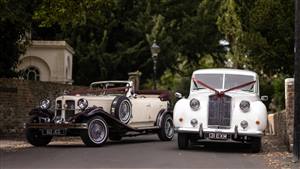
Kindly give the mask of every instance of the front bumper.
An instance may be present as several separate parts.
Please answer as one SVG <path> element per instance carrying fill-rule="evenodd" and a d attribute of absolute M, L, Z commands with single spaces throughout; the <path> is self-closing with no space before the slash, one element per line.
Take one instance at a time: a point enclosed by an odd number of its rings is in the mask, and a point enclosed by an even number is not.
<path fill-rule="evenodd" d="M 24 123 L 24 128 L 28 128 L 43 129 L 87 129 L 88 126 L 87 123 L 61 123 L 57 124 L 53 123 Z"/>
<path fill-rule="evenodd" d="M 261 137 L 263 136 L 263 131 L 253 130 L 239 130 L 238 126 L 236 126 L 232 129 L 222 129 L 210 128 L 206 128 L 204 129 L 202 124 L 201 123 L 199 128 L 189 128 L 179 127 L 175 127 L 175 132 L 179 133 L 194 134 L 198 134 L 200 138 L 204 138 L 207 133 L 221 133 L 230 135 L 234 138 L 232 139 L 236 139 L 240 136 Z"/>

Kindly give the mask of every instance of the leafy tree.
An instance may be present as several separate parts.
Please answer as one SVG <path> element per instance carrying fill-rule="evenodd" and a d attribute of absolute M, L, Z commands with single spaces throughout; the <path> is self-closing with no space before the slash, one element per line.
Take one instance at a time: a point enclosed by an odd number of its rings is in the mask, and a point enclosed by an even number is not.
<path fill-rule="evenodd" d="M 0 24 L 0 32 L 1 36 L 0 41 L 1 41 L 0 50 L 1 50 L 0 57 L 0 77 L 11 77 L 17 75 L 14 69 L 18 61 L 19 56 L 24 52 L 27 44 L 25 36 L 25 32 L 30 30 L 31 16 L 35 7 L 36 2 L 33 0 L 28 1 L 26 0 L 0 0 L 0 17 L 1 15 Z"/>
<path fill-rule="evenodd" d="M 154 0 L 147 1 L 127 0 L 117 0 L 111 1 L 99 0 L 95 1 L 85 0 L 78 2 L 63 0 L 44 0 L 34 16 L 36 23 L 43 27 L 34 28 L 33 33 L 66 39 L 74 48 L 76 53 L 74 57 L 74 76 L 76 84 L 87 84 L 94 80 L 115 79 L 127 79 L 127 72 L 139 70 L 143 73 L 142 82 L 147 86 L 151 85 L 153 63 L 151 58 L 150 47 L 155 38 L 162 49 L 158 59 L 158 77 L 161 77 L 161 87 L 174 83 L 169 80 L 180 81 L 189 76 L 194 69 L 213 67 L 224 67 L 225 60 L 232 59 L 235 68 L 246 68 L 254 70 L 270 80 L 277 74 L 292 74 L 292 63 L 293 47 L 293 4 L 292 0 L 285 1 L 281 0 L 252 1 L 234 0 L 216 1 L 206 0 L 196 1 L 164 0 L 160 1 Z M 230 43 L 228 47 L 220 45 L 220 40 L 226 40 Z M 177 85 L 168 85 L 172 87 Z"/>
<path fill-rule="evenodd" d="M 225 40 L 228 41 L 229 45 L 229 49 L 226 55 L 227 59 L 231 61 L 232 61 L 232 67 L 237 68 L 243 68 L 243 67 L 245 63 L 245 48 L 242 42 L 243 34 L 243 32 L 241 20 L 237 12 L 239 6 L 236 4 L 235 0 L 225 0 L 220 7 L 220 15 L 218 18 L 217 22 L 219 29 L 225 36 Z"/>
<path fill-rule="evenodd" d="M 243 42 L 246 46 L 248 50 L 248 55 L 250 59 L 251 68 L 259 72 L 262 72 L 270 77 L 275 74 L 279 74 L 282 73 L 292 75 L 293 69 L 293 40 L 294 32 L 293 34 L 294 24 L 294 5 L 293 0 L 267 0 L 263 1 L 256 1 L 253 8 L 250 9 L 249 14 L 249 21 L 244 21 L 250 23 L 247 26 L 247 33 Z"/>

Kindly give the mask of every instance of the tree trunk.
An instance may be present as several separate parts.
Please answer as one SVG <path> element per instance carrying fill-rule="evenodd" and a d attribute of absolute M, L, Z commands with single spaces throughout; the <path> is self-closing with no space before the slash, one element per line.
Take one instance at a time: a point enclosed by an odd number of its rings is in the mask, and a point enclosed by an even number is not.
<path fill-rule="evenodd" d="M 293 149 L 294 159 L 295 161 L 299 161 L 300 153 L 300 0 L 295 0 L 295 61 L 294 74 L 295 78 L 294 83 L 295 81 L 295 88 L 294 86 L 295 91 L 294 110 L 294 140 Z"/>

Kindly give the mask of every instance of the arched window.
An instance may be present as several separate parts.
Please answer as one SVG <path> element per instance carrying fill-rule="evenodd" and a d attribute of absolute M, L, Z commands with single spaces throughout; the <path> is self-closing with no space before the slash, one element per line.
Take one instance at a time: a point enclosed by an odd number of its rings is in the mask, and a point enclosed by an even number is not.
<path fill-rule="evenodd" d="M 25 70 L 23 74 L 24 79 L 29 80 L 34 80 L 39 81 L 40 79 L 40 73 L 38 69 L 34 67 L 29 67 L 26 69 Z"/>

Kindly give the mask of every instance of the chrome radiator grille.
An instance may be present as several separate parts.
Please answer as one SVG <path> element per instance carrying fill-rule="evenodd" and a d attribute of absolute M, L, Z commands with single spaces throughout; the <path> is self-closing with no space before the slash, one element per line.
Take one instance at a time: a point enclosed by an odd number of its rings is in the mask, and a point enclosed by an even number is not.
<path fill-rule="evenodd" d="M 56 105 L 56 116 L 67 121 L 69 121 L 67 120 L 71 118 L 70 117 L 74 116 L 75 112 L 75 101 L 73 100 L 67 100 L 63 101 L 61 100 L 57 100 Z"/>
<path fill-rule="evenodd" d="M 208 123 L 208 127 L 213 128 L 228 128 L 230 127 L 231 115 L 231 97 L 226 95 L 220 96 L 216 95 L 212 95 L 210 96 L 209 97 L 209 110 Z"/>

